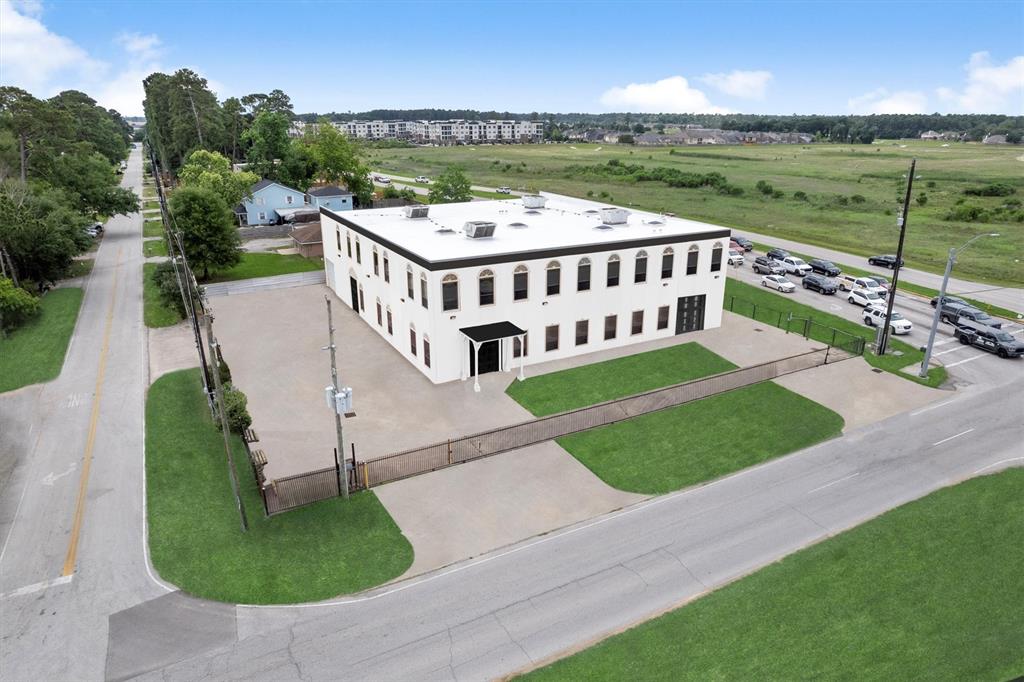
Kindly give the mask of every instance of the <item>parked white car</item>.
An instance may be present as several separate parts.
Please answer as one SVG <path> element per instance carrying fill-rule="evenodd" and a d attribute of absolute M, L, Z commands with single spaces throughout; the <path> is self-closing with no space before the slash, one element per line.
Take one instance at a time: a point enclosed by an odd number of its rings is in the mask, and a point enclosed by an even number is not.
<path fill-rule="evenodd" d="M 812 272 L 812 267 L 798 257 L 793 256 L 789 256 L 777 261 L 786 273 L 802 277 Z"/>
<path fill-rule="evenodd" d="M 511 188 L 508 186 L 502 186 L 495 189 L 496 193 L 507 194 L 511 194 Z"/>
<path fill-rule="evenodd" d="M 430 182 L 429 178 L 425 176 L 421 175 L 414 178 L 415 183 L 425 184 L 429 184 Z"/>
<path fill-rule="evenodd" d="M 792 293 L 797 287 L 783 275 L 766 275 L 761 278 L 762 286 L 775 289 L 784 293 Z"/>
<path fill-rule="evenodd" d="M 387 176 L 381 175 L 377 175 L 373 177 L 377 183 L 386 185 L 391 183 L 391 179 Z"/>
<path fill-rule="evenodd" d="M 887 293 L 887 288 L 879 284 L 879 282 L 869 277 L 855 276 L 842 273 L 834 279 L 841 291 L 851 291 L 861 289 L 873 292 L 883 299 Z"/>
<path fill-rule="evenodd" d="M 740 266 L 744 265 L 745 261 L 743 252 L 734 248 L 729 248 L 728 253 L 727 262 L 729 265 Z"/>
<path fill-rule="evenodd" d="M 879 306 L 873 305 L 865 307 L 864 312 L 864 323 L 869 326 L 879 327 L 885 324 L 886 314 L 886 308 Z M 897 335 L 909 334 L 913 327 L 912 323 L 904 317 L 898 311 L 893 311 L 890 321 L 890 332 Z"/>
<path fill-rule="evenodd" d="M 848 302 L 857 305 L 864 307 L 875 305 L 881 305 L 883 298 L 874 292 L 866 289 L 855 289 L 850 291 L 847 298 Z"/>

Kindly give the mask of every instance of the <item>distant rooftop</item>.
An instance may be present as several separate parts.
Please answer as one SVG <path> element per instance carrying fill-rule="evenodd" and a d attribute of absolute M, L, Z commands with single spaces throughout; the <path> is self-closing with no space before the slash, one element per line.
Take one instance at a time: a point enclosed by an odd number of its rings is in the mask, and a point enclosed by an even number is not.
<path fill-rule="evenodd" d="M 311 188 L 307 193 L 312 196 L 322 197 L 325 196 L 335 196 L 350 195 L 351 192 L 336 185 L 328 185 L 326 186 Z"/>
<path fill-rule="evenodd" d="M 685 241 L 691 234 L 695 240 L 728 237 L 729 228 L 650 212 L 614 207 L 607 204 L 542 192 L 546 202 L 545 208 L 527 208 L 520 198 L 502 200 L 430 205 L 428 218 L 408 218 L 404 208 L 366 209 L 337 213 L 324 209 L 325 213 L 342 223 L 359 228 L 370 236 L 416 255 L 424 261 L 443 262 L 450 267 L 459 259 L 472 260 L 519 254 L 524 258 L 537 257 L 536 252 L 567 250 L 578 253 L 612 250 L 620 243 L 637 241 L 655 244 Z M 469 221 L 489 221 L 497 224 L 493 237 L 474 239 L 464 235 L 463 226 Z M 618 208 L 628 214 L 623 224 L 612 224 L 602 218 L 603 209 Z"/>

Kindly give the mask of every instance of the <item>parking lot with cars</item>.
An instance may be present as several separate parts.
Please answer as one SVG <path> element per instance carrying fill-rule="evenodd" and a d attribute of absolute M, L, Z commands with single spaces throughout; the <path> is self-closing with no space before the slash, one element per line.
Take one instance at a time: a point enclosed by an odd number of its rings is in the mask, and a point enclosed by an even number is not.
<path fill-rule="evenodd" d="M 780 261 L 788 257 L 783 249 L 773 249 L 767 254 L 748 249 L 745 265 L 729 267 L 729 275 L 746 283 L 773 289 L 788 297 L 795 297 L 805 304 L 865 325 L 876 327 L 884 323 L 889 283 L 883 278 L 874 284 L 865 281 L 866 277 L 835 273 L 843 266 L 819 259 L 808 261 L 812 274 L 802 276 L 787 271 Z M 1017 343 L 1024 343 L 1024 320 L 1009 321 L 956 307 L 962 301 L 949 294 L 944 311 L 946 321 L 940 322 L 933 348 L 933 360 L 946 366 L 955 380 L 971 383 L 995 379 L 1005 380 L 1007 374 L 1024 376 L 1024 362 L 1020 361 Z M 929 299 L 898 291 L 895 296 L 893 327 L 901 339 L 917 347 L 926 346 L 935 310 Z M 792 283 L 792 288 L 785 286 L 784 282 Z M 959 327 L 951 322 L 959 319 Z"/>

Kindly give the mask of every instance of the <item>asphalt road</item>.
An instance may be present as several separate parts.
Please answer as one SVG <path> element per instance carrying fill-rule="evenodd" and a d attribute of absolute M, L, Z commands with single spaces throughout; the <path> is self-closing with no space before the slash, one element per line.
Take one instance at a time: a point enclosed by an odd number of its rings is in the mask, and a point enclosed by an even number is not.
<path fill-rule="evenodd" d="M 108 614 L 165 593 L 148 575 L 143 542 L 143 411 L 145 391 L 145 364 L 141 310 L 141 215 L 110 219 L 100 246 L 62 373 L 52 382 L 0 396 L 0 450 L 11 473 L 0 495 L 0 674 L 5 680 L 95 680 L 104 678 Z M 122 184 L 141 192 L 141 155 L 134 151 Z"/>

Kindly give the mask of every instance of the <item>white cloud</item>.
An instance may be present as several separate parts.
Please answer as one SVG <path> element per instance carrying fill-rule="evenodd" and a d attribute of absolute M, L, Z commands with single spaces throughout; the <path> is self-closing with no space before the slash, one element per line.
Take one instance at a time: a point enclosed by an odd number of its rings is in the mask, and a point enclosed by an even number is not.
<path fill-rule="evenodd" d="M 126 32 L 121 34 L 114 40 L 120 44 L 129 55 L 142 60 L 151 60 L 157 58 L 160 54 L 161 40 L 157 35 L 153 34 L 145 35 L 133 32 Z"/>
<path fill-rule="evenodd" d="M 973 52 L 964 68 L 967 74 L 964 88 L 960 91 L 947 87 L 939 88 L 937 92 L 942 99 L 950 103 L 954 110 L 970 113 L 1019 113 L 1024 111 L 1024 56 L 1015 56 L 1002 65 L 994 65 L 988 52 Z"/>
<path fill-rule="evenodd" d="M 22 2 L 16 3 L 11 0 L 0 0 L 0 70 L 4 82 L 44 95 L 53 94 L 57 82 L 71 80 L 94 79 L 100 77 L 106 65 L 90 57 L 87 52 L 70 40 L 52 32 L 39 20 L 41 8 L 38 2 Z"/>
<path fill-rule="evenodd" d="M 728 109 L 712 105 L 703 92 L 690 87 L 687 79 L 681 76 L 674 76 L 651 83 L 631 83 L 623 87 L 614 87 L 606 91 L 601 97 L 601 103 L 607 107 L 617 110 L 651 113 L 732 113 Z"/>
<path fill-rule="evenodd" d="M 926 113 L 927 105 L 927 96 L 919 91 L 905 91 L 889 92 L 885 87 L 874 90 L 857 97 L 849 98 L 848 107 L 853 113 L 862 114 L 907 114 Z"/>
<path fill-rule="evenodd" d="M 700 77 L 700 81 L 713 87 L 725 94 L 740 98 L 753 99 L 759 100 L 764 98 L 768 84 L 773 78 L 773 73 L 764 70 L 748 71 L 735 70 L 729 73 L 709 73 Z"/>

